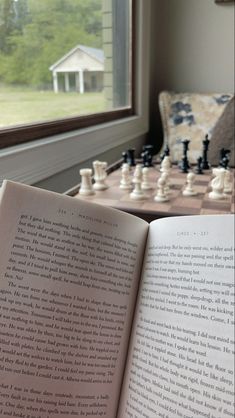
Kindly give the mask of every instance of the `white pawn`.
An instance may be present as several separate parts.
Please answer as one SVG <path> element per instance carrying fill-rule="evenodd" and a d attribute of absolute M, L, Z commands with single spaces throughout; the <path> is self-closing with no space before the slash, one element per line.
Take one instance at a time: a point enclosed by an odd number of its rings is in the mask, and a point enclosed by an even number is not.
<path fill-rule="evenodd" d="M 169 198 L 165 192 L 166 179 L 165 176 L 162 175 L 158 180 L 157 185 L 157 193 L 155 197 L 154 198 L 155 201 L 160 202 L 165 202 L 169 200 Z"/>
<path fill-rule="evenodd" d="M 132 182 L 130 176 L 130 168 L 128 163 L 124 163 L 122 166 L 121 171 L 121 175 L 120 188 L 124 190 L 128 190 L 132 188 Z"/>
<path fill-rule="evenodd" d="M 91 177 L 92 173 L 92 169 L 88 168 L 84 168 L 86 169 L 80 169 L 81 181 L 81 185 L 79 190 L 79 194 L 86 196 L 92 195 L 95 193 L 92 184 Z"/>
<path fill-rule="evenodd" d="M 146 198 L 141 188 L 141 179 L 140 179 L 136 177 L 133 180 L 134 186 L 135 184 L 134 189 L 130 194 L 130 198 L 136 200 L 144 200 Z"/>
<path fill-rule="evenodd" d="M 193 187 L 194 181 L 195 183 L 196 176 L 193 172 L 189 172 L 187 175 L 187 183 L 185 188 L 182 193 L 185 196 L 193 196 L 197 194 Z"/>
<path fill-rule="evenodd" d="M 223 168 L 213 168 L 212 173 L 215 177 L 211 182 L 212 191 L 208 195 L 210 199 L 212 199 L 219 200 L 224 198 L 225 197 L 224 192 L 224 184 L 225 174 L 226 170 Z"/>
<path fill-rule="evenodd" d="M 95 182 L 94 187 L 93 185 L 94 190 L 102 191 L 108 188 L 107 184 L 105 182 L 106 177 L 106 173 L 104 169 L 103 162 L 96 160 L 97 161 L 93 161 L 94 174 L 94 178 Z"/>
<path fill-rule="evenodd" d="M 227 168 L 225 172 L 224 183 L 224 193 L 231 193 L 232 191 L 232 183 L 230 181 L 230 172 Z"/>
<path fill-rule="evenodd" d="M 148 190 L 152 188 L 152 187 L 149 181 L 150 168 L 148 167 L 143 167 L 142 172 L 142 181 L 141 186 L 142 190 Z"/>
<path fill-rule="evenodd" d="M 167 195 L 171 194 L 170 193 L 170 184 L 169 179 L 170 171 L 165 171 L 167 172 L 163 172 L 161 176 L 164 180 L 165 181 L 164 192 Z"/>
<path fill-rule="evenodd" d="M 133 182 L 134 184 L 134 179 L 137 179 L 141 181 L 142 179 L 142 166 L 141 164 L 137 164 L 134 171 L 133 178 Z"/>

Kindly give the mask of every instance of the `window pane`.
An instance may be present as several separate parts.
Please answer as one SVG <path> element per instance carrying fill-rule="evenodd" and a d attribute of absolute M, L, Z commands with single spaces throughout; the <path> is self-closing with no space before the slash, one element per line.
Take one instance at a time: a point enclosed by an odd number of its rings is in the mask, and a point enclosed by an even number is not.
<path fill-rule="evenodd" d="M 131 30 L 130 19 L 131 1 L 125 0 L 0 0 L 0 129 L 24 124 L 44 122 L 64 118 L 104 112 L 121 108 L 129 108 L 131 104 L 131 67 L 130 34 Z"/>

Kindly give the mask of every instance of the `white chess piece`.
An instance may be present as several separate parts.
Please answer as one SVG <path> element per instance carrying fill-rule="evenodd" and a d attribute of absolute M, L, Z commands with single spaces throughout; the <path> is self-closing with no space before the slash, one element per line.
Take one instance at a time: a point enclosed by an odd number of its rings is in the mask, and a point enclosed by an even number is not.
<path fill-rule="evenodd" d="M 104 169 L 104 163 L 100 161 L 96 160 L 97 161 L 93 161 L 94 174 L 94 178 L 95 182 L 94 187 L 93 185 L 94 190 L 102 191 L 108 188 L 107 184 L 105 182 L 106 177 L 106 173 Z"/>
<path fill-rule="evenodd" d="M 168 171 L 167 172 L 171 170 L 171 161 L 169 156 L 165 156 L 161 163 L 160 172 L 164 172 Z"/>
<path fill-rule="evenodd" d="M 121 175 L 120 188 L 124 190 L 128 190 L 132 188 L 132 182 L 130 176 L 130 168 L 128 163 L 123 163 L 121 170 Z"/>
<path fill-rule="evenodd" d="M 92 169 L 88 168 L 84 168 L 86 169 L 80 169 L 81 181 L 81 185 L 79 190 L 79 194 L 86 196 L 92 195 L 95 193 L 92 184 L 91 177 L 92 173 Z"/>
<path fill-rule="evenodd" d="M 164 173 L 165 177 L 165 191 L 164 189 L 165 194 L 169 194 L 170 192 L 170 182 L 169 180 L 171 168 L 171 161 L 169 156 L 165 156 L 161 164 L 160 171 L 162 173 Z"/>
<path fill-rule="evenodd" d="M 193 172 L 189 172 L 187 175 L 187 183 L 185 188 L 182 193 L 185 196 L 192 196 L 197 195 L 197 192 L 194 190 L 193 185 L 195 181 L 196 177 L 196 176 Z"/>
<path fill-rule="evenodd" d="M 136 176 L 133 180 L 134 185 L 134 189 L 130 194 L 130 198 L 136 200 L 142 200 L 146 199 L 146 197 L 143 192 L 141 188 L 141 179 L 140 179 L 137 177 Z"/>
<path fill-rule="evenodd" d="M 133 182 L 134 184 L 134 179 L 140 179 L 138 180 L 142 181 L 142 177 L 143 175 L 142 170 L 142 166 L 141 164 L 137 164 L 134 171 L 133 178 Z"/>
<path fill-rule="evenodd" d="M 107 177 L 107 171 L 108 163 L 106 162 L 101 162 L 103 171 L 103 175 L 106 180 Z"/>
<path fill-rule="evenodd" d="M 155 201 L 160 202 L 165 202 L 169 200 L 169 198 L 165 192 L 166 181 L 166 177 L 164 175 L 160 175 L 162 176 L 158 179 L 157 186 L 157 193 L 155 197 L 154 198 Z"/>
<path fill-rule="evenodd" d="M 143 167 L 142 172 L 142 181 L 141 186 L 142 190 L 150 190 L 152 187 L 149 181 L 150 167 Z"/>
<path fill-rule="evenodd" d="M 223 168 L 213 168 L 212 173 L 215 177 L 211 182 L 212 191 L 208 195 L 210 199 L 215 199 L 219 200 L 224 198 L 225 197 L 224 192 L 224 184 L 225 174 L 226 170 Z"/>
<path fill-rule="evenodd" d="M 231 193 L 232 191 L 232 184 L 230 180 L 230 173 L 229 169 L 226 169 L 225 173 L 224 182 L 224 193 Z"/>

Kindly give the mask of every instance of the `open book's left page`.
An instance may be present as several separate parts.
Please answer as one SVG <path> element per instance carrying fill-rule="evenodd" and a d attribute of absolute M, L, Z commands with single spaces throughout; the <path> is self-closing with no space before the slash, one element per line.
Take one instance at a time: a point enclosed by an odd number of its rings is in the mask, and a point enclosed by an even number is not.
<path fill-rule="evenodd" d="M 0 206 L 0 417 L 14 416 L 35 418 L 75 416 L 115 418 L 130 330 L 148 228 L 148 224 L 139 219 L 117 211 L 38 189 L 4 181 Z"/>

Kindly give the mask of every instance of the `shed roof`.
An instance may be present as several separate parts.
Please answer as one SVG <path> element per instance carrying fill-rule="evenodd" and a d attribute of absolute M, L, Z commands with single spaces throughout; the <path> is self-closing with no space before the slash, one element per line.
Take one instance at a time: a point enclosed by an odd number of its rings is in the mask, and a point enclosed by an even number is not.
<path fill-rule="evenodd" d="M 82 45 L 78 45 L 72 49 L 66 54 L 63 56 L 57 61 L 48 68 L 52 71 L 58 66 L 68 59 L 70 57 L 78 50 L 80 50 L 91 57 L 97 61 L 102 64 L 104 63 L 104 54 L 103 50 Z"/>

